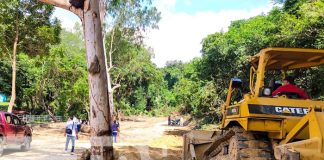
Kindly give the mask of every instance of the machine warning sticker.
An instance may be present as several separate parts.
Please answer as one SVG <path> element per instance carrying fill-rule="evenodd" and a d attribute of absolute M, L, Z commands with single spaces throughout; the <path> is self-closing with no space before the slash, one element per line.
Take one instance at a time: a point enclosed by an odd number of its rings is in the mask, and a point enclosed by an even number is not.
<path fill-rule="evenodd" d="M 249 109 L 249 112 L 255 114 L 272 114 L 277 115 L 294 116 L 303 116 L 307 114 L 308 113 L 308 109 L 305 107 L 300 107 L 284 106 L 280 106 L 262 105 L 258 105 L 250 104 L 248 105 Z"/>
<path fill-rule="evenodd" d="M 233 115 L 238 115 L 239 113 L 239 107 L 237 106 L 238 107 L 233 107 L 227 108 L 227 115 L 230 115 L 228 116 Z"/>

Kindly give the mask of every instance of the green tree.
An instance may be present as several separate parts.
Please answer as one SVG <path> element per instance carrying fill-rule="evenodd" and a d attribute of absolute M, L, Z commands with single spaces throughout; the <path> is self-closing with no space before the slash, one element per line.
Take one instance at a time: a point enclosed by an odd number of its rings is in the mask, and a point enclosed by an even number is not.
<path fill-rule="evenodd" d="M 16 61 L 16 54 L 22 52 L 31 55 L 46 54 L 50 48 L 50 44 L 54 44 L 59 42 L 59 35 L 61 28 L 57 19 L 51 20 L 50 17 L 52 15 L 54 7 L 44 5 L 39 3 L 35 0 L 3 0 L 0 5 L 0 31 L 2 39 L 0 48 L 5 55 L 10 56 L 12 60 L 12 86 L 11 97 L 8 109 L 9 112 L 11 112 L 16 98 L 16 72 L 17 68 Z"/>
<path fill-rule="evenodd" d="M 25 107 L 32 106 L 37 109 L 35 106 L 40 106 L 42 110 L 46 111 L 52 118 L 56 114 L 64 116 L 73 115 L 86 119 L 89 111 L 88 102 L 88 95 L 89 91 L 88 88 L 85 55 L 85 49 L 82 44 L 82 41 L 78 35 L 78 33 L 73 33 L 63 30 L 61 37 L 62 41 L 60 44 L 52 46 L 48 55 L 44 56 L 38 56 L 30 58 L 22 53 L 19 59 L 27 74 L 31 84 L 28 88 L 24 89 L 25 94 L 21 97 L 25 102 Z"/>
<path fill-rule="evenodd" d="M 142 38 L 143 40 L 142 32 L 148 28 L 157 28 L 157 23 L 160 19 L 160 14 L 155 7 L 150 4 L 152 4 L 151 0 L 139 1 L 133 0 L 129 1 L 116 0 L 112 1 L 108 1 L 107 6 L 108 16 L 108 20 L 106 24 L 107 28 L 111 28 L 106 37 L 106 43 L 108 62 L 108 90 L 110 98 L 110 105 L 113 106 L 113 94 L 114 90 L 118 88 L 122 85 L 121 80 L 125 75 L 121 71 L 131 70 L 130 66 L 126 64 L 130 61 L 130 57 L 141 56 L 137 53 L 147 52 L 143 47 Z M 141 104 L 143 107 L 144 101 L 143 99 Z M 144 53 L 145 58 L 148 54 Z M 143 61 L 147 62 L 147 58 Z"/>
<path fill-rule="evenodd" d="M 215 113 L 215 107 L 211 107 L 213 103 L 204 103 L 211 100 L 206 92 L 213 96 L 216 106 L 219 106 L 226 97 L 227 88 L 230 79 L 236 77 L 241 78 L 244 84 L 243 92 L 248 91 L 249 71 L 249 57 L 258 53 L 261 49 L 269 47 L 287 47 L 310 48 L 323 48 L 323 28 L 324 2 L 319 0 L 311 1 L 296 1 L 279 1 L 284 4 L 282 8 L 275 7 L 267 14 L 263 14 L 244 20 L 238 20 L 231 23 L 227 32 L 217 32 L 206 37 L 202 42 L 202 55 L 201 59 L 192 61 L 194 70 L 189 75 L 196 74 L 198 78 L 193 84 L 191 78 L 182 75 L 187 71 L 180 70 L 181 74 L 176 74 L 173 77 L 170 71 L 167 75 L 169 84 L 174 85 L 176 99 L 178 99 L 177 105 L 181 105 L 193 115 L 198 116 L 202 113 Z M 291 73 L 298 77 L 298 75 L 305 75 L 304 78 L 297 79 L 297 83 L 307 88 L 310 95 L 316 99 L 321 97 L 324 92 L 316 86 L 323 83 L 324 79 L 320 78 L 323 73 L 323 67 L 319 67 L 306 70 L 299 70 Z M 172 81 L 176 81 L 175 86 Z"/>
<path fill-rule="evenodd" d="M 163 79 L 163 75 L 162 71 L 158 70 L 156 66 L 151 62 L 151 55 L 146 49 L 135 44 L 131 45 L 129 42 L 127 50 L 125 47 L 124 54 L 120 54 L 116 55 L 119 59 L 115 61 L 116 67 L 111 71 L 112 75 L 112 79 L 117 83 L 122 84 L 115 92 L 116 104 L 116 108 L 120 109 L 129 110 L 128 113 L 140 113 L 146 110 L 148 111 L 152 109 L 152 108 L 161 107 L 167 102 L 162 95 L 165 93 L 166 84 Z"/>

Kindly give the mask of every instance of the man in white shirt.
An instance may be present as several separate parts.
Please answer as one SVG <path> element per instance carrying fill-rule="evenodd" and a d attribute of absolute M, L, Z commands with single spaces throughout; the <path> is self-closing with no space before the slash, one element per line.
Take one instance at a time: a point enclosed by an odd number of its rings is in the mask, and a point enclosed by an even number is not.
<path fill-rule="evenodd" d="M 79 138 L 78 137 L 77 124 L 72 120 L 72 116 L 71 118 L 70 116 L 66 124 L 66 128 L 65 131 L 64 136 L 66 136 L 66 141 L 65 150 L 67 153 L 68 147 L 70 140 L 72 141 L 72 145 L 71 154 L 74 154 L 75 140 Z"/>

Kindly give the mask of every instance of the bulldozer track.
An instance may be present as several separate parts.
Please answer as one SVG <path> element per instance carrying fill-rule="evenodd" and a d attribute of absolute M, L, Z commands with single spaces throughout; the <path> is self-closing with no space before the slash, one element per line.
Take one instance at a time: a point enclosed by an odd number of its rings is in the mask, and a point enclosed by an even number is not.
<path fill-rule="evenodd" d="M 245 131 L 242 127 L 235 126 L 225 131 L 224 135 L 229 132 L 234 132 L 235 134 L 224 141 L 212 152 L 209 155 L 207 159 L 207 157 L 204 159 L 219 160 L 246 160 L 250 159 L 257 160 L 272 160 L 274 159 L 272 146 L 269 140 L 269 139 L 266 138 L 267 136 L 261 134 L 249 132 Z"/>

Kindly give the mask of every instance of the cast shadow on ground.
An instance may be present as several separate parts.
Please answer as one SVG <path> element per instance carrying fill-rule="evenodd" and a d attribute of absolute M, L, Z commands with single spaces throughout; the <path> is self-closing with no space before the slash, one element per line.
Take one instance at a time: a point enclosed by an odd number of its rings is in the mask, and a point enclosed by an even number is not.
<path fill-rule="evenodd" d="M 11 148 L 4 149 L 2 156 L 8 155 L 20 152 L 26 152 L 24 151 L 23 151 L 19 148 L 21 147 L 9 147 Z"/>
<path fill-rule="evenodd" d="M 11 148 L 4 149 L 3 155 L 1 155 L 5 158 L 7 157 L 11 159 L 10 157 L 14 156 L 14 160 L 24 160 L 28 159 L 28 156 L 37 157 L 42 160 L 57 160 L 61 159 L 68 160 L 76 160 L 78 156 L 82 154 L 80 153 L 86 149 L 86 148 L 81 147 L 76 149 L 76 153 L 75 155 L 71 155 L 70 152 L 65 153 L 62 149 L 62 151 L 58 151 L 50 152 L 46 150 L 33 149 L 32 147 L 30 151 L 21 151 L 19 147 L 9 147 Z M 26 154 L 23 154 L 23 152 L 26 152 Z"/>

